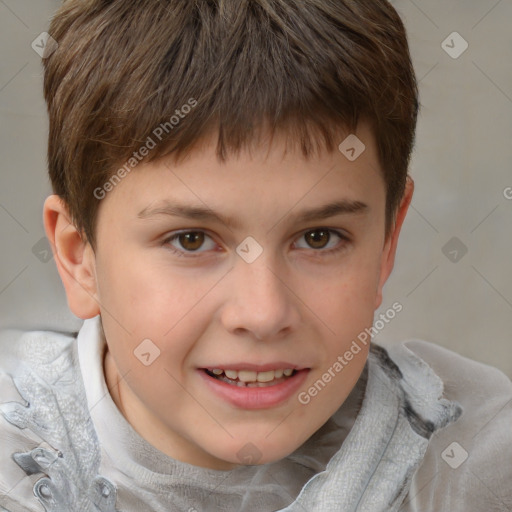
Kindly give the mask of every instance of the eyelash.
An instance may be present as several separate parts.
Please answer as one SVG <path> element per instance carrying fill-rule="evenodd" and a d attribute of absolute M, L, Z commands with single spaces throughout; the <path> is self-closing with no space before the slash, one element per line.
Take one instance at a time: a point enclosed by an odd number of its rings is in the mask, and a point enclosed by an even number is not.
<path fill-rule="evenodd" d="M 329 249 L 319 249 L 309 248 L 315 253 L 323 257 L 335 254 L 345 249 L 347 244 L 351 241 L 348 236 L 341 232 L 330 228 L 318 227 L 319 228 L 309 229 L 301 233 L 300 238 L 309 233 L 320 231 L 327 231 L 331 234 L 334 234 L 340 238 L 340 242 L 336 247 Z M 199 252 L 175 249 L 176 248 L 170 244 L 181 235 L 192 233 L 204 233 L 207 237 L 212 238 L 209 234 L 202 230 L 188 229 L 190 230 L 179 231 L 168 237 L 162 241 L 162 246 L 166 246 L 167 249 L 176 254 L 190 258 L 200 257 L 204 252 Z"/>

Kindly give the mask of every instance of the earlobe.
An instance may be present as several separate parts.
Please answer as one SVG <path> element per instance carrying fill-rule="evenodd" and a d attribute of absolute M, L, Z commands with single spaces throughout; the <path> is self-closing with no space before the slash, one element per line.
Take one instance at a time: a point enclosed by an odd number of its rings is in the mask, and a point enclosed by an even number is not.
<path fill-rule="evenodd" d="M 408 174 L 404 192 L 395 220 L 394 225 L 387 239 L 383 250 L 380 274 L 380 278 L 377 291 L 375 309 L 377 309 L 382 304 L 382 292 L 384 285 L 392 271 L 394 264 L 398 242 L 400 232 L 413 196 L 414 188 L 414 182 Z"/>
<path fill-rule="evenodd" d="M 91 318 L 99 314 L 100 310 L 96 296 L 97 292 L 94 251 L 88 242 L 84 241 L 72 222 L 65 202 L 58 195 L 50 195 L 44 203 L 43 216 L 46 235 L 51 245 L 58 271 L 66 292 L 68 305 L 73 314 L 82 319 Z"/>

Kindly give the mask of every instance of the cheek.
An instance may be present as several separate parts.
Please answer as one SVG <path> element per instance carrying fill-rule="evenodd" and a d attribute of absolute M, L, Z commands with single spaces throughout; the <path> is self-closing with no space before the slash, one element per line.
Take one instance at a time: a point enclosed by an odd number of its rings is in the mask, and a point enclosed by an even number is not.
<path fill-rule="evenodd" d="M 134 250 L 129 259 L 120 254 L 113 254 L 108 259 L 104 258 L 97 264 L 98 296 L 101 306 L 131 332 L 138 330 L 142 326 L 149 327 L 154 335 L 161 336 L 168 331 L 182 318 L 188 315 L 206 294 L 211 287 L 214 280 L 207 277 L 194 275 L 187 269 L 182 269 L 150 260 L 142 254 L 138 255 Z"/>
<path fill-rule="evenodd" d="M 375 299 L 378 287 L 380 271 L 380 258 L 367 258 L 363 257 L 353 258 L 349 265 L 341 266 L 330 274 L 329 279 L 323 279 L 324 286 L 318 290 L 310 300 L 315 306 L 315 310 L 320 312 L 320 316 L 326 318 L 326 323 L 336 326 L 334 330 L 341 334 L 347 334 L 359 326 L 363 328 L 371 324 L 373 318 Z"/>
<path fill-rule="evenodd" d="M 194 277 L 182 269 L 146 262 L 133 256 L 129 262 L 119 257 L 103 261 L 97 270 L 100 294 L 102 321 L 106 336 L 111 345 L 111 350 L 121 370 L 134 371 L 133 376 L 145 371 L 140 361 L 134 356 L 143 349 L 143 342 L 147 344 L 151 353 L 158 354 L 158 358 L 149 366 L 154 373 L 161 367 L 169 369 L 179 380 L 182 370 L 182 364 L 197 339 L 201 337 L 211 313 L 208 300 L 203 300 L 218 279 L 213 276 Z M 151 340 L 155 347 L 150 343 L 143 340 Z"/>

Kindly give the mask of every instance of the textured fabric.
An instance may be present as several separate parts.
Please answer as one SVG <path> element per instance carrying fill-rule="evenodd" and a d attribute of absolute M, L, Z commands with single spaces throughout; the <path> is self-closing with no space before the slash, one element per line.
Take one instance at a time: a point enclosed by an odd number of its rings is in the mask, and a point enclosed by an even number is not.
<path fill-rule="evenodd" d="M 354 389 L 335 415 L 301 447 L 281 461 L 261 466 L 247 466 L 228 471 L 207 470 L 176 461 L 155 449 L 135 432 L 118 411 L 107 390 L 103 374 L 104 340 L 99 317 L 85 322 L 77 338 L 59 333 L 37 332 L 26 333 L 4 332 L 0 340 L 0 411 L 0 506 L 9 511 L 232 511 L 415 511 L 512 511 L 512 384 L 501 372 L 426 342 L 412 341 L 388 350 L 373 344 L 365 369 Z"/>
<path fill-rule="evenodd" d="M 389 348 L 389 353 L 402 369 L 402 358 L 413 359 L 409 351 L 420 357 L 412 367 L 412 373 L 416 373 L 415 365 L 424 365 L 426 361 L 434 372 L 441 377 L 444 383 L 444 395 L 447 399 L 456 401 L 462 405 L 464 413 L 456 423 L 435 433 L 421 465 L 414 478 L 401 512 L 512 512 L 512 381 L 497 369 L 463 357 L 436 345 L 418 340 L 411 340 L 405 344 L 409 350 L 404 351 L 397 347 Z"/>
<path fill-rule="evenodd" d="M 5 402 L 2 396 L 0 409 L 5 420 L 18 430 L 8 430 L 8 442 L 2 444 L 2 470 L 0 475 L 2 491 L 7 488 L 13 495 L 30 484 L 20 478 L 7 463 L 6 454 L 30 477 L 36 476 L 33 494 L 48 512 L 58 512 L 74 510 L 111 512 L 115 510 L 116 489 L 112 483 L 98 474 L 100 459 L 99 443 L 86 405 L 86 398 L 80 374 L 77 370 L 76 344 L 70 343 L 69 337 L 48 333 L 25 335 L 18 345 L 17 340 L 11 340 L 13 351 L 2 350 L 2 365 L 8 372 L 2 376 L 2 395 L 4 395 L 4 382 L 9 373 L 13 376 L 13 383 L 25 403 L 14 401 Z"/>

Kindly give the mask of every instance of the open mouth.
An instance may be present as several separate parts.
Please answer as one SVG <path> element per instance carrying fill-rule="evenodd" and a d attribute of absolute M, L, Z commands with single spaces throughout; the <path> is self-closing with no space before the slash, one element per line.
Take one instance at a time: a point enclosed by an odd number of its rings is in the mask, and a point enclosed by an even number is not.
<path fill-rule="evenodd" d="M 260 372 L 245 370 L 235 371 L 237 370 L 207 369 L 202 369 L 208 376 L 234 386 L 243 387 L 269 387 L 277 385 L 284 382 L 297 374 L 297 370 L 293 369 L 283 369 Z"/>
<path fill-rule="evenodd" d="M 205 368 L 196 368 L 211 392 L 232 406 L 246 410 L 254 410 L 267 409 L 280 406 L 293 397 L 306 380 L 311 368 L 290 368 L 290 364 L 284 363 L 281 369 L 267 369 L 269 366 L 264 367 L 265 371 L 258 371 L 246 368 L 241 370 L 227 369 L 220 369 L 215 367 Z"/>

